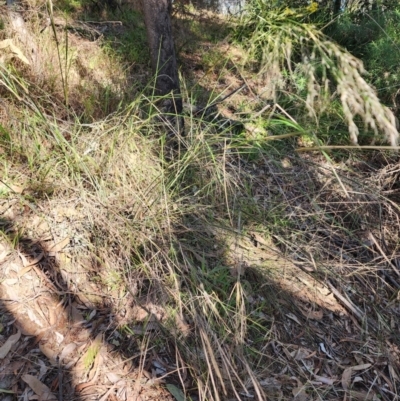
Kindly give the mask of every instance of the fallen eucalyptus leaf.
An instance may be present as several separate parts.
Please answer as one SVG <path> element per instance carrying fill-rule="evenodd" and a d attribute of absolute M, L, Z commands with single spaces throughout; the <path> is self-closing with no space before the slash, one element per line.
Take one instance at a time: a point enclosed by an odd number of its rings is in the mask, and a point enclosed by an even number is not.
<path fill-rule="evenodd" d="M 29 385 L 29 386 L 35 393 L 35 394 L 39 396 L 41 401 L 49 401 L 56 400 L 56 398 L 52 393 L 50 389 L 38 379 L 34 376 L 26 374 L 22 376 L 22 380 Z"/>
<path fill-rule="evenodd" d="M 18 332 L 15 334 L 10 336 L 3 345 L 4 346 L 0 347 L 0 359 L 4 359 L 7 355 L 11 349 L 12 346 L 20 339 L 21 333 L 18 329 Z"/>

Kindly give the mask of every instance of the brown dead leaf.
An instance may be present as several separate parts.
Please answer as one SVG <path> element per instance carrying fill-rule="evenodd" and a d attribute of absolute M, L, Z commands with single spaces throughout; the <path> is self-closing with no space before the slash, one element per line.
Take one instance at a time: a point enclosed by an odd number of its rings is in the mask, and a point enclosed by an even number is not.
<path fill-rule="evenodd" d="M 25 267 L 21 269 L 21 270 L 18 274 L 19 277 L 21 277 L 25 275 L 27 273 L 32 269 L 33 265 L 29 265 Z"/>
<path fill-rule="evenodd" d="M 113 395 L 115 394 L 112 394 L 115 390 L 116 385 L 115 384 L 98 400 L 101 401 L 110 401 L 119 400 Z"/>
<path fill-rule="evenodd" d="M 28 260 L 22 253 L 18 252 L 19 255 L 22 261 L 23 265 L 24 266 L 25 266 L 29 265 L 29 261 Z"/>
<path fill-rule="evenodd" d="M 15 334 L 10 336 L 4 344 L 0 348 L 0 359 L 4 359 L 7 355 L 11 349 L 12 346 L 16 343 L 17 343 L 20 338 L 21 334 L 22 333 L 18 330 L 19 331 Z"/>
<path fill-rule="evenodd" d="M 24 268 L 19 272 L 19 276 L 21 276 L 27 273 L 30 269 L 30 267 L 31 267 L 36 264 L 43 259 L 44 255 L 43 251 L 32 260 L 30 261 L 20 252 L 18 252 L 21 259 L 23 263 Z"/>
<path fill-rule="evenodd" d="M 60 361 L 63 361 L 71 355 L 75 350 L 77 346 L 75 343 L 69 343 L 69 344 L 65 346 L 61 353 L 60 357 Z"/>
<path fill-rule="evenodd" d="M 271 377 L 269 378 L 267 378 L 260 381 L 260 385 L 269 389 L 276 389 L 278 390 L 282 388 L 282 383 L 277 378 Z"/>
<path fill-rule="evenodd" d="M 57 362 L 57 353 L 51 349 L 51 348 L 44 344 L 40 343 L 39 346 L 40 349 L 43 354 L 47 357 L 51 364 L 55 366 L 58 365 Z"/>
<path fill-rule="evenodd" d="M 9 247 L 6 244 L 0 243 L 0 263 L 2 263 L 6 258 L 11 251 Z"/>
<path fill-rule="evenodd" d="M 190 334 L 190 327 L 183 317 L 176 315 L 175 319 L 176 323 L 176 328 L 177 326 L 178 331 L 186 337 Z"/>
<path fill-rule="evenodd" d="M 316 380 L 324 384 L 331 385 L 333 385 L 336 380 L 333 378 L 329 378 L 322 376 L 314 375 L 316 376 L 314 376 Z"/>
<path fill-rule="evenodd" d="M 132 316 L 134 320 L 139 321 L 143 321 L 147 319 L 149 315 L 149 313 L 144 309 L 139 306 L 134 305 L 131 309 Z"/>
<path fill-rule="evenodd" d="M 312 355 L 312 351 L 308 349 L 301 347 L 289 354 L 296 360 L 302 360 L 308 358 L 311 353 Z"/>
<path fill-rule="evenodd" d="M 297 324 L 301 325 L 301 323 L 296 316 L 292 313 L 287 313 L 286 316 L 297 323 Z"/>
<path fill-rule="evenodd" d="M 323 316 L 324 316 L 322 308 L 321 310 L 317 310 L 307 309 L 300 308 L 300 309 L 302 313 L 307 319 L 316 320 L 322 320 Z"/>
<path fill-rule="evenodd" d="M 35 377 L 31 375 L 26 374 L 22 376 L 22 380 L 29 385 L 29 386 L 35 393 L 35 394 L 39 396 L 40 400 L 46 401 L 57 400 L 57 399 L 52 393 L 50 389 L 38 379 Z"/>
<path fill-rule="evenodd" d="M 72 305 L 69 312 L 69 317 L 73 324 L 75 325 L 79 325 L 85 322 L 85 319 L 83 315 L 80 310 L 76 307 L 76 304 L 72 304 Z"/>
<path fill-rule="evenodd" d="M 272 241 L 269 241 L 264 238 L 256 232 L 249 232 L 249 233 L 254 239 L 256 241 L 260 244 L 268 247 L 269 248 L 273 246 Z"/>
<path fill-rule="evenodd" d="M 6 61 L 10 60 L 14 58 L 17 58 L 26 64 L 29 65 L 30 63 L 19 48 L 15 45 L 11 39 L 5 39 L 0 42 L 0 49 L 4 51 L 2 51 L 2 55 L 0 59 L 2 61 Z"/>
<path fill-rule="evenodd" d="M 152 303 L 148 303 L 141 306 L 133 306 L 131 310 L 131 315 L 134 320 L 139 321 L 163 321 L 167 315 L 165 309 L 160 306 L 156 305 Z"/>
<path fill-rule="evenodd" d="M 26 363 L 26 361 L 24 360 L 22 361 L 14 361 L 9 363 L 5 366 L 2 366 L 1 369 L 0 378 L 3 378 L 8 375 L 14 375 L 15 377 L 15 372 L 19 371 Z"/>
<path fill-rule="evenodd" d="M 25 189 L 24 187 L 17 185 L 10 185 L 10 187 L 14 193 L 22 194 Z"/>
<path fill-rule="evenodd" d="M 107 379 L 113 384 L 114 384 L 121 380 L 121 376 L 120 375 L 113 372 L 110 372 L 106 373 L 106 375 Z"/>
<path fill-rule="evenodd" d="M 53 245 L 49 250 L 49 251 L 50 254 L 54 254 L 59 252 L 68 245 L 69 245 L 70 241 L 70 238 L 68 237 Z M 52 255 L 50 256 L 55 256 L 53 255 Z"/>
<path fill-rule="evenodd" d="M 57 216 L 60 216 L 70 218 L 80 216 L 80 214 L 78 210 L 74 207 L 61 207 L 57 209 Z"/>
<path fill-rule="evenodd" d="M 305 386 L 297 379 L 296 378 L 297 383 L 297 387 L 295 388 L 293 388 L 292 393 L 294 397 L 294 401 L 308 401 L 309 399 L 309 398 L 305 390 Z"/>
<path fill-rule="evenodd" d="M 351 380 L 352 370 L 354 368 L 350 367 L 348 368 L 347 368 L 343 371 L 341 381 L 342 387 L 345 391 L 346 390 L 349 388 Z"/>
<path fill-rule="evenodd" d="M 33 321 L 29 316 L 29 315 L 28 311 L 27 311 L 20 315 L 18 314 L 21 313 L 21 307 L 19 306 L 16 308 L 18 309 L 13 311 L 13 312 L 15 316 L 19 315 L 20 316 L 16 325 L 21 331 L 22 334 L 32 336 L 38 336 L 45 330 L 47 330 L 47 328 L 41 328 L 42 326 L 41 322 Z"/>
<path fill-rule="evenodd" d="M 30 225 L 35 232 L 41 234 L 50 232 L 50 227 L 48 222 L 41 217 L 37 216 L 35 216 L 32 221 Z M 45 239 L 47 238 L 42 238 L 43 241 L 47 240 Z"/>
<path fill-rule="evenodd" d="M 12 286 L 18 283 L 19 281 L 18 279 L 10 278 L 8 279 L 6 279 L 2 281 L 2 284 L 6 286 Z"/>
<path fill-rule="evenodd" d="M 356 401 L 371 401 L 375 400 L 375 393 L 371 391 L 370 392 L 358 391 L 349 391 L 349 395 L 351 398 L 349 399 Z"/>
<path fill-rule="evenodd" d="M 368 369 L 370 366 L 371 368 L 371 363 L 365 363 L 367 364 L 363 364 L 357 365 L 352 367 L 352 370 L 357 371 Z"/>

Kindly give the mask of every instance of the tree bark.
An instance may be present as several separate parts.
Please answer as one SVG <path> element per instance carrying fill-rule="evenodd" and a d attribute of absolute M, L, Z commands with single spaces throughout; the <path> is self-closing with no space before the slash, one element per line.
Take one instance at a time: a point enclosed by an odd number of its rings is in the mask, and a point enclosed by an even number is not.
<path fill-rule="evenodd" d="M 342 0 L 334 0 L 334 7 L 333 9 L 334 15 L 338 15 L 341 11 Z"/>
<path fill-rule="evenodd" d="M 171 24 L 170 11 L 172 4 L 172 0 L 143 0 L 142 5 L 150 50 L 152 70 L 156 78 L 155 87 L 157 96 L 167 96 L 163 104 L 163 111 L 168 113 L 179 114 L 182 112 L 182 102 L 179 82 L 178 71 Z"/>

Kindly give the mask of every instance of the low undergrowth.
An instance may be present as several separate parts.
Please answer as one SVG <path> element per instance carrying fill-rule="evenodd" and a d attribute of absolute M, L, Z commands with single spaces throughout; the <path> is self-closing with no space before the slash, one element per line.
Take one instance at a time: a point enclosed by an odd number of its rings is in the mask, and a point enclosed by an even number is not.
<path fill-rule="evenodd" d="M 163 374 L 153 373 L 154 383 L 168 386 L 181 400 L 280 399 L 397 399 L 400 362 L 398 280 L 400 266 L 398 156 L 372 151 L 368 154 L 353 150 L 340 154 L 297 152 L 299 145 L 319 144 L 317 136 L 296 121 L 297 115 L 277 102 L 267 109 L 250 91 L 261 89 L 263 78 L 254 78 L 246 96 L 231 98 L 222 105 L 243 115 L 243 123 L 236 131 L 194 108 L 185 115 L 186 133 L 171 144 L 157 114 L 157 99 L 152 98 L 143 86 L 125 90 L 132 77 L 127 76 L 124 63 L 99 45 L 70 33 L 68 53 L 61 45 L 60 70 L 57 66 L 58 49 L 47 27 L 43 36 L 31 33 L 40 59 L 26 65 L 24 43 L 18 35 L 11 37 L 21 54 L 12 51 L 12 60 L 0 66 L 0 89 L 3 99 L 0 120 L 1 200 L 21 204 L 21 215 L 4 214 L 22 234 L 29 232 L 36 241 L 45 243 L 50 235 L 27 223 L 36 215 L 50 223 L 51 232 L 70 238 L 62 257 L 57 256 L 61 271 L 83 265 L 85 280 L 65 283 L 65 293 L 89 297 L 88 286 L 112 297 L 107 306 L 97 298 L 92 299 L 93 309 L 109 308 L 108 325 L 92 325 L 104 331 L 106 340 L 114 343 L 118 354 L 133 358 L 127 345 L 134 334 L 142 345 L 134 361 L 141 370 L 158 356 L 163 362 Z M 233 56 L 216 79 L 227 80 L 227 72 L 241 69 Z M 197 87 L 183 77 L 185 96 L 190 100 Z M 304 96 L 286 97 L 287 107 L 299 100 L 304 107 Z M 200 98 L 221 99 L 203 87 Z M 259 120 L 258 127 L 248 127 L 249 120 Z M 33 32 L 40 19 L 25 28 Z M 104 105 L 105 91 L 110 101 Z M 326 52 L 338 49 L 333 45 Z"/>

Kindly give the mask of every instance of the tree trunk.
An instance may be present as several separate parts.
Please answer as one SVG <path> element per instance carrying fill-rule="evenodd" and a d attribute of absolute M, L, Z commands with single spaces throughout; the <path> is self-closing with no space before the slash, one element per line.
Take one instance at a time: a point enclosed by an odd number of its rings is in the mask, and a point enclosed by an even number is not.
<path fill-rule="evenodd" d="M 342 10 L 341 9 L 342 4 L 342 0 L 334 0 L 334 10 L 333 8 L 334 15 L 335 15 L 339 14 Z"/>
<path fill-rule="evenodd" d="M 163 103 L 163 110 L 167 113 L 180 114 L 182 111 L 182 102 L 179 83 L 177 63 L 172 34 L 172 29 L 170 15 L 172 0 L 143 0 L 142 4 L 150 49 L 152 70 L 156 78 L 156 82 L 155 87 L 157 95 L 164 96 L 171 94 Z"/>

